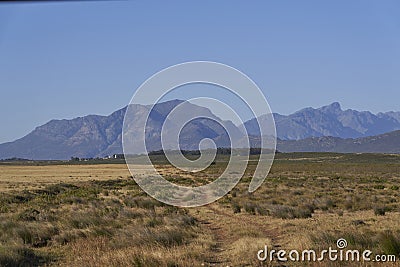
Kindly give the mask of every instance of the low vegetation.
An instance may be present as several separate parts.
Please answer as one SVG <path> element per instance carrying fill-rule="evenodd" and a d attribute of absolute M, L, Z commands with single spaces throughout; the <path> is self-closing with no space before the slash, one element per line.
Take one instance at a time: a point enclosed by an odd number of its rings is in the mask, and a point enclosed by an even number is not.
<path fill-rule="evenodd" d="M 237 266 L 274 266 L 280 264 L 257 261 L 257 251 L 267 245 L 271 248 L 296 249 L 324 249 L 335 246 L 338 238 L 346 238 L 350 248 L 369 249 L 373 252 L 400 256 L 400 238 L 399 185 L 400 157 L 393 155 L 348 155 L 325 153 L 296 153 L 292 154 L 278 154 L 269 176 L 259 190 L 251 194 L 246 190 L 257 162 L 251 161 L 243 179 L 236 188 L 213 204 L 197 208 L 178 208 L 165 205 L 149 197 L 136 184 L 124 164 L 105 165 L 60 165 L 26 166 L 19 162 L 14 165 L 8 162 L 0 165 L 0 266 Z M 172 182 L 199 185 L 214 180 L 226 167 L 226 157 L 220 156 L 210 168 L 194 176 L 175 169 L 158 159 L 158 170 Z M 52 172 L 55 178 L 50 178 Z"/>

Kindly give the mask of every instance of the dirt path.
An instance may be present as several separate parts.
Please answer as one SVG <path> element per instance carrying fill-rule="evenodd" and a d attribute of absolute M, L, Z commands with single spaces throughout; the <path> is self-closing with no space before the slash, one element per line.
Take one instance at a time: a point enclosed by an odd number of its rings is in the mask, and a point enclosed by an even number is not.
<path fill-rule="evenodd" d="M 279 247 L 279 235 L 278 230 L 271 225 L 263 216 L 250 215 L 246 213 L 233 214 L 230 209 L 225 208 L 218 204 L 211 204 L 193 211 L 193 216 L 196 217 L 204 229 L 206 231 L 212 235 L 214 243 L 211 247 L 211 254 L 206 256 L 205 262 L 204 266 L 254 266 L 257 261 L 257 251 L 262 248 L 268 239 L 268 245 L 275 249 Z"/>

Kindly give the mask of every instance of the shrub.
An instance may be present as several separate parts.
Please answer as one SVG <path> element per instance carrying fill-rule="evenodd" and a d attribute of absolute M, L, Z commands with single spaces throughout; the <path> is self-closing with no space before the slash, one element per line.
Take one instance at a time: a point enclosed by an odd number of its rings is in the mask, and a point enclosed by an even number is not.
<path fill-rule="evenodd" d="M 313 207 L 318 207 L 320 209 L 324 211 L 326 211 L 336 206 L 333 201 L 332 199 L 328 198 L 322 198 L 320 199 L 315 199 L 313 205 L 315 206 Z"/>
<path fill-rule="evenodd" d="M 382 252 L 388 255 L 399 255 L 400 253 L 400 241 L 398 237 L 394 236 L 392 232 L 388 231 L 385 231 L 378 236 L 378 242 Z"/>
<path fill-rule="evenodd" d="M 194 226 L 198 223 L 197 222 L 196 218 L 193 217 L 189 215 L 182 215 L 180 219 L 181 220 L 181 224 L 184 226 Z"/>
<path fill-rule="evenodd" d="M 283 219 L 307 218 L 308 218 L 312 217 L 312 213 L 310 209 L 304 206 L 296 208 L 283 205 L 276 205 L 272 210 L 272 216 Z"/>
<path fill-rule="evenodd" d="M 374 189 L 382 190 L 385 189 L 385 186 L 383 185 L 376 185 L 375 184 Z"/>
<path fill-rule="evenodd" d="M 305 204 L 300 207 L 301 208 L 307 209 L 308 210 L 312 213 L 314 213 L 314 212 L 316 208 L 316 206 L 314 204 L 310 203 L 306 204 Z"/>
<path fill-rule="evenodd" d="M 352 210 L 353 208 L 353 204 L 352 200 L 346 200 L 344 204 L 345 209 L 348 210 Z"/>
<path fill-rule="evenodd" d="M 235 202 L 231 204 L 231 206 L 234 213 L 239 213 L 241 212 L 241 208 L 239 204 Z"/>
<path fill-rule="evenodd" d="M 256 205 L 253 203 L 246 203 L 244 206 L 245 211 L 250 214 L 255 215 Z"/>
<path fill-rule="evenodd" d="M 237 197 L 237 190 L 232 190 L 231 193 L 232 198 L 233 197 Z"/>
<path fill-rule="evenodd" d="M 154 234 L 154 238 L 156 242 L 166 247 L 169 247 L 183 244 L 185 237 L 184 233 L 181 230 L 177 229 L 171 229 L 173 230 L 168 230 L 160 232 Z"/>
<path fill-rule="evenodd" d="M 31 249 L 23 247 L 10 247 L 4 248 L 0 247 L 0 266 L 41 266 L 49 264 L 55 260 L 50 255 L 46 255 L 42 253 L 38 253 Z"/>
<path fill-rule="evenodd" d="M 186 232 L 181 229 L 162 229 L 164 230 L 156 229 L 146 228 L 138 232 L 139 238 L 134 239 L 136 240 L 134 241 L 141 245 L 145 243 L 153 245 L 156 243 L 162 246 L 167 247 L 177 246 L 182 245 L 187 237 Z"/>
<path fill-rule="evenodd" d="M 362 220 L 354 220 L 350 223 L 355 226 L 366 225 L 366 223 Z"/>
<path fill-rule="evenodd" d="M 30 245 L 34 247 L 41 247 L 46 246 L 48 242 L 52 239 L 52 237 L 58 234 L 58 229 L 55 227 L 51 226 L 44 226 L 37 224 L 33 225 L 21 225 L 15 229 L 17 236 L 21 238 L 24 244 Z"/>
<path fill-rule="evenodd" d="M 150 217 L 152 218 L 149 218 L 145 224 L 145 226 L 150 227 L 154 227 L 158 225 L 162 225 L 163 223 L 163 221 L 157 218 L 154 217 Z"/>
<path fill-rule="evenodd" d="M 303 195 L 304 193 L 303 192 L 299 190 L 296 190 L 291 193 L 296 196 L 297 195 Z"/>
<path fill-rule="evenodd" d="M 266 207 L 259 205 L 257 205 L 256 208 L 257 213 L 262 216 L 268 216 L 270 214 L 269 211 Z"/>
<path fill-rule="evenodd" d="M 9 203 L 15 203 L 20 204 L 28 202 L 34 199 L 35 195 L 32 193 L 28 191 L 25 190 L 17 194 L 9 196 L 7 196 L 4 198 L 3 199 L 4 202 Z"/>
<path fill-rule="evenodd" d="M 18 220 L 27 221 L 37 221 L 39 217 L 40 212 L 37 210 L 32 208 L 28 208 L 30 209 L 27 209 L 18 214 Z"/>
<path fill-rule="evenodd" d="M 85 238 L 86 236 L 86 234 L 81 230 L 77 230 L 76 229 L 69 231 L 65 231 L 57 235 L 53 238 L 52 242 L 56 243 L 54 244 L 64 245 L 73 241 L 79 238 Z"/>
<path fill-rule="evenodd" d="M 161 206 L 164 204 L 160 202 L 153 199 L 148 198 L 136 197 L 126 196 L 123 201 L 126 206 L 131 207 L 136 207 L 146 209 L 150 209 L 155 210 L 153 209 L 157 206 Z"/>
<path fill-rule="evenodd" d="M 386 211 L 386 208 L 382 206 L 375 206 L 374 209 L 374 214 L 378 216 L 384 216 Z"/>
<path fill-rule="evenodd" d="M 134 219 L 139 218 L 143 216 L 143 214 L 135 210 L 128 208 L 124 208 L 119 212 L 119 216 L 122 217 L 129 219 Z"/>
<path fill-rule="evenodd" d="M 71 184 L 60 183 L 58 184 L 51 185 L 47 186 L 44 190 L 38 190 L 38 193 L 42 195 L 47 195 L 54 196 L 64 192 L 78 189 L 80 188 L 76 186 Z"/>
<path fill-rule="evenodd" d="M 400 186 L 394 185 L 389 188 L 392 190 L 397 190 L 400 188 L 398 187 Z"/>
<path fill-rule="evenodd" d="M 84 212 L 79 212 L 71 214 L 71 218 L 69 220 L 70 225 L 74 228 L 79 229 L 90 228 L 88 227 L 94 226 L 98 226 L 104 223 L 104 219 L 96 214 Z"/>
<path fill-rule="evenodd" d="M 92 235 L 97 236 L 104 236 L 109 237 L 113 236 L 113 232 L 110 228 L 106 227 L 98 226 L 92 229 Z"/>
<path fill-rule="evenodd" d="M 300 207 L 296 209 L 295 208 L 294 214 L 294 218 L 311 218 L 313 213 L 309 208 L 305 207 Z"/>

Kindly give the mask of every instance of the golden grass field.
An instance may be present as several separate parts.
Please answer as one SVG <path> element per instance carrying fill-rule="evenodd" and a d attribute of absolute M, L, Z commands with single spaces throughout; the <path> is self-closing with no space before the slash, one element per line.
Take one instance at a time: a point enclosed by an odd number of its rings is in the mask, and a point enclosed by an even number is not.
<path fill-rule="evenodd" d="M 178 208 L 165 205 L 147 196 L 135 183 L 125 164 L 70 164 L 65 162 L 48 164 L 0 164 L 0 266 L 305 266 L 397 266 L 399 263 L 331 262 L 280 262 L 276 260 L 260 262 L 257 258 L 257 251 L 267 245 L 271 249 L 311 249 L 320 250 L 330 247 L 335 247 L 337 238 L 345 238 L 352 249 L 370 249 L 375 253 L 395 255 L 400 259 L 400 224 L 399 195 L 400 157 L 395 155 L 367 155 L 316 153 L 277 154 L 270 174 L 259 190 L 248 194 L 247 189 L 256 161 L 249 161 L 249 166 L 245 176 L 235 189 L 213 204 L 196 208 Z M 224 169 L 225 163 L 222 157 L 208 169 L 194 176 L 179 171 L 161 162 L 156 168 L 171 181 L 184 184 L 206 182 L 215 178 Z M 134 175 L 146 175 L 146 167 L 138 168 Z"/>

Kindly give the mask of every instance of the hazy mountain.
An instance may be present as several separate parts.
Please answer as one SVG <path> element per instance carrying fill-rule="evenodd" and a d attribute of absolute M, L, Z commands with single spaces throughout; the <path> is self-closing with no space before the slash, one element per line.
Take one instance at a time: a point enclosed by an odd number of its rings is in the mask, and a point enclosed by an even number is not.
<path fill-rule="evenodd" d="M 230 132 L 232 137 L 239 139 L 243 136 L 243 132 L 230 121 L 224 121 L 217 117 L 208 109 L 191 103 L 186 101 L 174 100 L 157 104 L 152 111 L 150 106 L 134 105 L 127 111 L 130 112 L 129 117 L 133 119 L 127 128 L 134 144 L 135 139 L 143 135 L 143 127 L 147 112 L 150 112 L 145 131 L 147 151 L 162 150 L 161 141 L 161 129 L 165 123 L 164 131 L 166 138 L 163 144 L 165 149 L 173 149 L 173 144 L 178 133 L 174 133 L 180 126 L 179 120 L 187 117 L 192 118 L 199 117 L 196 119 L 192 120 L 183 127 L 179 136 L 179 141 L 181 149 L 190 150 L 198 150 L 201 139 L 208 138 L 214 140 L 218 147 L 230 147 L 230 141 L 224 126 Z M 180 107 L 177 118 L 166 118 L 173 108 L 179 105 Z M 138 109 L 147 109 L 146 112 L 138 112 Z M 142 153 L 146 152 L 138 149 L 137 148 L 136 152 Z M 180 118 L 179 113 L 183 114 Z"/>
<path fill-rule="evenodd" d="M 91 115 L 70 120 L 53 120 L 39 127 L 24 137 L 13 142 L 5 143 L 0 145 L 0 159 L 15 157 L 33 159 L 68 159 L 73 156 L 86 158 L 91 157 L 101 157 L 118 153 L 122 153 L 122 127 L 126 108 L 122 108 L 108 116 Z M 223 127 L 213 120 L 199 118 L 188 123 L 182 130 L 180 137 L 180 141 L 182 149 L 198 149 L 199 142 L 204 138 L 214 139 L 218 146 L 229 146 L 229 139 Z M 180 99 L 157 104 L 150 113 L 146 126 L 147 146 L 149 151 L 161 149 L 161 128 L 169 112 L 177 105 L 183 103 Z M 184 111 L 195 116 L 203 115 L 211 117 L 223 125 L 232 132 L 234 136 L 241 136 L 242 132 L 231 121 L 224 121 L 212 114 L 209 109 L 192 104 L 184 101 Z M 130 109 L 133 118 L 131 130 L 133 135 L 144 129 L 134 127 L 141 120 L 145 120 L 144 114 L 148 113 L 151 107 L 143 105 L 132 105 Z"/>
<path fill-rule="evenodd" d="M 276 125 L 278 138 L 285 140 L 298 140 L 310 137 L 316 137 L 329 136 L 345 138 L 356 138 L 376 135 L 397 130 L 400 130 L 400 112 L 391 112 L 375 114 L 367 111 L 346 110 L 342 110 L 340 104 L 336 102 L 316 109 L 312 108 L 306 108 L 287 116 L 275 113 L 274 117 Z M 252 119 L 244 123 L 244 126 L 251 135 L 259 135 L 256 120 Z M 264 120 L 263 115 L 259 119 Z"/>
<path fill-rule="evenodd" d="M 375 136 L 352 139 L 344 139 L 336 137 L 313 137 L 301 140 L 278 140 L 277 149 L 282 152 L 328 152 L 351 153 L 393 153 L 400 154 L 400 131 L 395 131 Z"/>
<path fill-rule="evenodd" d="M 53 120 L 35 129 L 30 133 L 24 137 L 13 142 L 5 143 L 0 145 L 0 158 L 19 157 L 33 159 L 66 159 L 72 156 L 85 157 L 98 155 L 102 151 L 120 151 L 121 130 L 125 109 L 121 109 L 108 116 L 91 115 L 70 120 Z"/>
<path fill-rule="evenodd" d="M 400 122 L 400 112 L 395 112 L 391 111 L 391 112 L 382 113 L 378 113 L 377 116 L 380 118 L 387 118 L 385 119 L 391 118 L 397 121 L 398 122 Z"/>
<path fill-rule="evenodd" d="M 278 151 L 324 151 L 347 152 L 377 152 L 400 153 L 399 144 L 399 132 L 392 132 L 400 128 L 400 112 L 391 112 L 375 114 L 366 111 L 342 110 L 338 102 L 317 109 L 307 108 L 290 115 L 273 114 L 277 127 L 278 139 Z M 91 157 L 101 157 L 114 154 L 122 153 L 122 127 L 125 114 L 127 109 L 123 108 L 107 116 L 90 115 L 69 120 L 53 120 L 35 129 L 24 137 L 13 142 L 0 144 L 0 159 L 15 157 L 33 159 L 68 159 L 73 156 L 86 158 Z M 152 111 L 150 106 L 142 105 L 132 105 L 129 109 L 132 120 L 129 127 L 130 135 L 134 138 L 144 131 L 139 125 L 149 116 L 146 127 L 146 143 L 148 151 L 161 150 L 161 129 L 170 111 L 178 105 L 182 106 L 186 115 L 201 117 L 190 122 L 181 131 L 179 142 L 182 149 L 193 150 L 197 149 L 201 139 L 208 138 L 214 140 L 218 147 L 230 147 L 230 140 L 223 126 L 244 146 L 247 137 L 243 134 L 245 126 L 250 134 L 250 141 L 253 147 L 260 144 L 259 128 L 255 123 L 255 119 L 249 121 L 238 127 L 230 121 L 224 121 L 217 117 L 208 109 L 185 101 L 174 100 L 157 104 Z M 173 122 L 165 129 L 167 133 L 177 129 Z M 260 116 L 260 120 L 271 120 L 271 116 Z M 270 142 L 270 136 L 263 136 L 263 140 Z M 171 145 L 168 140 L 165 144 L 167 148 Z"/>

